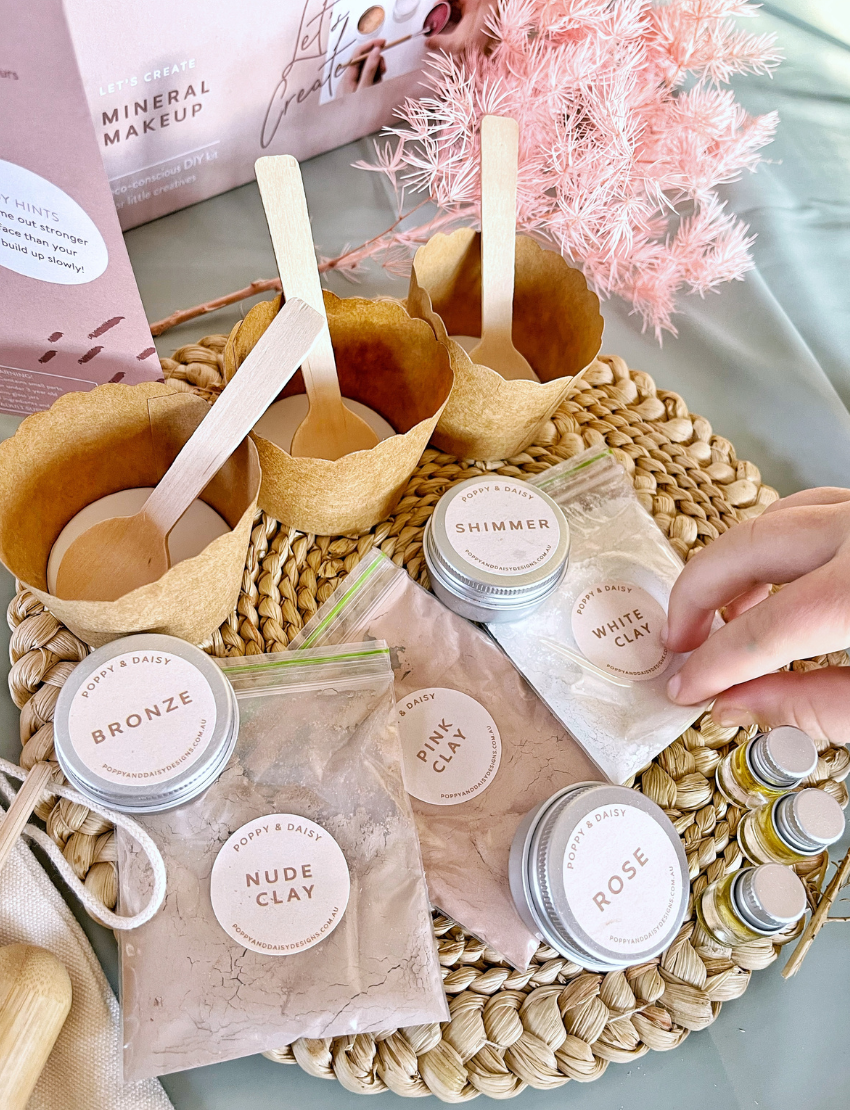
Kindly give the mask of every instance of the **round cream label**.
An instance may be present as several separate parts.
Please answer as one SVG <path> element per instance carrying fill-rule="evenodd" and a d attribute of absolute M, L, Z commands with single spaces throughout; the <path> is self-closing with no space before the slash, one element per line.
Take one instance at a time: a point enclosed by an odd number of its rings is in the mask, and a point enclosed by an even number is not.
<path fill-rule="evenodd" d="M 612 674 L 625 677 L 637 682 L 650 680 L 662 674 L 670 663 L 671 657 L 660 636 L 667 616 L 660 604 L 640 586 L 624 581 L 601 581 L 582 592 L 575 602 L 572 613 L 572 630 L 578 647 L 588 660 Z"/>
<path fill-rule="evenodd" d="M 563 872 L 567 901 L 578 924 L 595 943 L 614 955 L 623 956 L 646 949 L 668 932 L 681 904 L 682 882 L 680 863 L 675 847 L 666 832 L 648 813 L 626 803 L 599 807 L 584 817 L 571 836 L 564 859 Z"/>
<path fill-rule="evenodd" d="M 89 215 L 70 195 L 47 179 L 16 163 L 0 160 L 0 265 L 27 277 L 54 284 L 75 285 L 91 282 L 103 273 L 108 263 L 108 251 L 102 235 Z"/>
<path fill-rule="evenodd" d="M 215 698 L 207 679 L 193 664 L 179 656 L 163 651 L 138 651 L 119 655 L 91 674 L 72 699 L 69 712 L 69 734 L 74 750 L 85 765 L 102 779 L 115 783 L 164 783 L 192 768 L 208 748 L 216 722 Z"/>
<path fill-rule="evenodd" d="M 551 507 L 532 486 L 520 481 L 482 479 L 480 483 L 468 487 L 451 501 L 446 511 L 445 526 L 449 542 L 457 553 L 470 564 L 490 573 L 511 576 L 526 574 L 542 566 L 554 555 L 560 541 L 560 523 Z"/>
<path fill-rule="evenodd" d="M 287 955 L 306 950 L 323 941 L 339 924 L 345 912 L 350 894 L 350 876 L 345 857 L 336 840 L 321 826 L 306 818 L 291 814 L 272 814 L 252 820 L 233 833 L 219 852 L 212 869 L 210 893 L 214 913 L 224 931 L 245 948 L 270 955 Z"/>
<path fill-rule="evenodd" d="M 497 773 L 501 756 L 501 739 L 493 717 L 480 703 L 465 693 L 447 688 L 427 688 L 407 695 L 399 701 L 398 716 L 403 756 L 404 780 L 408 793 L 419 800 L 437 805 L 454 805 L 470 800 L 487 788 Z"/>

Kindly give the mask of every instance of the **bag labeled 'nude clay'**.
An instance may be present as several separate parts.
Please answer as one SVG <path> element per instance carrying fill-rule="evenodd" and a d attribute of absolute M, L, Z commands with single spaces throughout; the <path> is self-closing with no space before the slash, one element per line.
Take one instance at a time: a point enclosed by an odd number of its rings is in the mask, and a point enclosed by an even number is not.
<path fill-rule="evenodd" d="M 531 809 L 570 783 L 601 777 L 598 769 L 523 679 L 497 645 L 482 630 L 451 611 L 377 551 L 363 558 L 292 643 L 293 648 L 385 639 L 391 652 L 407 791 L 411 794 L 431 901 L 519 969 L 527 967 L 539 943 L 519 917 L 511 896 L 508 873 L 509 848 L 520 821 Z"/>
<path fill-rule="evenodd" d="M 165 859 L 169 885 L 162 910 L 146 924 L 120 939 L 125 1080 L 145 1078 L 278 1048 L 297 1039 L 342 1036 L 447 1020 L 448 1014 L 413 815 L 403 784 L 392 670 L 387 645 L 376 643 L 219 661 L 237 693 L 241 723 L 236 749 L 221 777 L 202 795 L 178 808 L 141 819 Z M 120 898 L 125 914 L 144 903 L 150 875 L 135 843 L 119 834 Z"/>

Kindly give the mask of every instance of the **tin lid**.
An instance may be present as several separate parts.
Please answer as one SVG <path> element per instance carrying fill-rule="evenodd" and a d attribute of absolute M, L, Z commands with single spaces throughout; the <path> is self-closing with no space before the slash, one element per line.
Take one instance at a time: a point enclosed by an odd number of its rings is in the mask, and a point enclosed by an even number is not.
<path fill-rule="evenodd" d="M 751 769 L 756 776 L 768 785 L 779 788 L 791 788 L 803 780 L 816 768 L 818 756 L 816 745 L 809 735 L 794 726 L 781 726 L 757 736 L 750 743 L 747 753 Z"/>
<path fill-rule="evenodd" d="M 745 923 L 758 932 L 769 934 L 797 921 L 805 911 L 806 905 L 805 889 L 801 880 L 790 867 L 775 863 L 768 863 L 741 871 L 734 881 L 731 893 L 734 904 Z"/>
<path fill-rule="evenodd" d="M 94 652 L 77 665 L 60 692 L 54 716 L 54 739 L 57 758 L 66 777 L 81 792 L 106 805 L 128 812 L 152 812 L 172 807 L 197 795 L 216 779 L 232 752 L 238 732 L 238 706 L 231 686 L 217 665 L 200 649 L 177 638 L 153 633 L 117 639 Z"/>
<path fill-rule="evenodd" d="M 471 478 L 451 488 L 439 501 L 426 529 L 426 553 L 437 574 L 448 588 L 465 599 L 504 608 L 527 603 L 545 595 L 559 582 L 568 559 L 570 541 L 568 524 L 562 511 L 552 498 L 527 482 L 504 478 L 494 475 Z"/>
<path fill-rule="evenodd" d="M 773 819 L 777 832 L 792 848 L 804 853 L 818 852 L 839 839 L 845 830 L 845 817 L 840 805 L 833 796 L 817 788 L 807 788 L 796 793 L 784 795 L 773 804 Z"/>
<path fill-rule="evenodd" d="M 541 813 L 530 839 L 528 858 L 529 890 L 534 914 L 545 936 L 559 939 L 606 967 L 623 967 L 651 958 L 663 950 L 676 934 L 686 913 L 689 890 L 688 864 L 677 830 L 659 807 L 647 797 L 625 787 L 593 784 L 581 790 L 571 788 L 555 796 L 546 810 Z"/>

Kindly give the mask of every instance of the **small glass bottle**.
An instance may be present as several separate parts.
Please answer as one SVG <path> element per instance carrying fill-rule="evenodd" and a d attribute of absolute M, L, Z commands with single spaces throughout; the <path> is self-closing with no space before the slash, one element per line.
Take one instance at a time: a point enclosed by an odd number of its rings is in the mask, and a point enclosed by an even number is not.
<path fill-rule="evenodd" d="M 806 897 L 804 885 L 790 867 L 771 862 L 736 872 L 711 884 L 696 902 L 697 917 L 704 930 L 718 943 L 728 947 L 745 944 L 761 937 L 774 935 L 798 920 L 805 913 Z"/>
<path fill-rule="evenodd" d="M 774 800 L 786 792 L 800 785 L 817 765 L 818 753 L 814 741 L 804 731 L 792 726 L 780 726 L 766 733 L 759 734 L 726 755 L 717 768 L 716 781 L 719 790 L 727 800 L 744 808 L 756 808 Z"/>
<path fill-rule="evenodd" d="M 737 831 L 737 838 L 743 852 L 750 861 L 757 864 L 772 862 L 784 864 L 794 864 L 818 854 L 841 837 L 845 827 L 844 813 L 836 799 L 826 792 L 816 788 L 808 788 L 801 791 L 783 795 L 772 804 L 748 811 L 742 818 Z"/>

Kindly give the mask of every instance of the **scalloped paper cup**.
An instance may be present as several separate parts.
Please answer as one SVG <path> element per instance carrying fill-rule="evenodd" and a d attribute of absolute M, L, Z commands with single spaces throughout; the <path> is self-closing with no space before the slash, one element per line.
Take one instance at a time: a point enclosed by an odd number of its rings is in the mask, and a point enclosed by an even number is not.
<path fill-rule="evenodd" d="M 176 564 L 158 580 L 110 602 L 59 599 L 47 592 L 46 569 L 51 549 L 63 527 L 87 505 L 119 490 L 156 485 L 210 408 L 202 399 L 157 382 L 134 385 L 106 384 L 85 393 L 70 393 L 58 399 L 51 408 L 24 419 L 14 436 L 0 445 L 0 561 L 37 597 L 53 615 L 90 646 L 97 647 L 120 636 L 146 631 L 174 635 L 197 644 L 208 638 L 236 606 L 260 485 L 260 468 L 256 447 L 246 438 L 200 495 L 230 525 L 231 531 L 213 541 L 199 555 Z"/>
<path fill-rule="evenodd" d="M 412 318 L 398 302 L 339 297 L 325 291 L 324 298 L 342 396 L 364 404 L 384 417 L 397 432 L 370 450 L 354 452 L 335 461 L 294 456 L 253 432 L 262 467 L 259 507 L 284 524 L 312 534 L 333 535 L 365 532 L 393 512 L 442 414 L 452 388 L 458 355 L 437 339 L 431 326 L 423 320 Z M 225 378 L 229 382 L 279 309 L 280 297 L 256 305 L 232 331 L 225 349 Z M 281 393 L 282 398 L 305 392 L 300 370 Z"/>
<path fill-rule="evenodd" d="M 460 457 L 484 460 L 511 458 L 531 443 L 541 424 L 548 419 L 566 397 L 572 381 L 594 361 L 601 347 L 603 324 L 597 296 L 589 290 L 581 272 L 569 266 L 558 252 L 544 249 L 527 236 L 517 235 L 512 339 L 541 381 L 506 380 L 488 367 L 476 363 L 449 337 L 481 335 L 481 270 L 480 233 L 465 227 L 449 235 L 437 234 L 415 254 L 407 303 L 410 314 L 428 321 L 451 352 L 455 367 L 455 386 L 431 441 L 439 448 Z"/>

